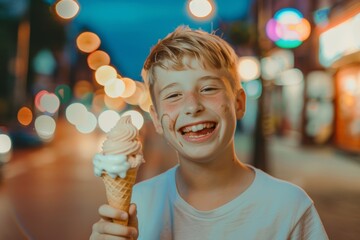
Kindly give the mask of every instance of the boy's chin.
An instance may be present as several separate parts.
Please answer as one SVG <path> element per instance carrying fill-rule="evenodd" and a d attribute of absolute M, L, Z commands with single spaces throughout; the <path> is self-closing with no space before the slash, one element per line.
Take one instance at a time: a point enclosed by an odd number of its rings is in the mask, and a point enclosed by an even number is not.
<path fill-rule="evenodd" d="M 209 161 L 214 155 L 214 152 L 196 151 L 186 152 L 188 151 L 178 151 L 180 158 L 181 159 L 185 159 L 192 162 L 201 163 L 205 163 Z"/>

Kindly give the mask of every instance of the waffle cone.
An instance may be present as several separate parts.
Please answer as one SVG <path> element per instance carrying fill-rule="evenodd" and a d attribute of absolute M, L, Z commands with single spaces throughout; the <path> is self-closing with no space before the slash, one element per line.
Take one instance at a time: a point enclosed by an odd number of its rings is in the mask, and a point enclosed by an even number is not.
<path fill-rule="evenodd" d="M 109 205 L 120 210 L 127 212 L 129 211 L 129 209 L 131 198 L 133 185 L 135 184 L 136 177 L 138 168 L 130 168 L 127 172 L 126 177 L 124 178 L 117 177 L 114 179 L 105 173 L 101 176 L 105 185 L 106 193 L 107 198 Z M 114 220 L 114 222 L 120 224 L 124 225 L 128 225 L 128 220 L 124 221 Z"/>

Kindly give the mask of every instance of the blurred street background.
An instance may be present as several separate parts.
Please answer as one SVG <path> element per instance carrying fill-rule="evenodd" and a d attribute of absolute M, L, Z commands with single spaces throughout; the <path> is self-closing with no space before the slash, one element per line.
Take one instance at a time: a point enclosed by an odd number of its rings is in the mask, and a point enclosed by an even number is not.
<path fill-rule="evenodd" d="M 42 239 L 88 239 L 94 222 L 99 219 L 98 206 L 106 202 L 105 191 L 102 181 L 93 175 L 92 156 L 100 151 L 105 135 L 122 115 L 130 115 L 140 131 L 144 148 L 145 164 L 141 166 L 137 181 L 145 180 L 166 170 L 176 164 L 175 152 L 154 131 L 148 112 L 151 103 L 140 75 L 142 65 L 152 46 L 179 25 L 188 25 L 192 28 L 213 31 L 231 44 L 239 57 L 238 71 L 247 96 L 247 110 L 244 118 L 238 122 L 235 138 L 237 154 L 242 161 L 255 166 L 274 176 L 294 183 L 302 187 L 314 201 L 330 239 L 341 240 L 360 240 L 360 2 L 347 0 L 190 0 L 186 1 L 144 0 L 135 1 L 115 0 L 100 1 L 70 0 L 0 0 L 0 240 Z"/>

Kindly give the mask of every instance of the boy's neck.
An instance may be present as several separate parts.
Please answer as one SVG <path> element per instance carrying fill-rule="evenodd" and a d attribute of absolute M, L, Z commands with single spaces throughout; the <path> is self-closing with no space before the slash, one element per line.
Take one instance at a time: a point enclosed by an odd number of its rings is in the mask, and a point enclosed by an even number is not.
<path fill-rule="evenodd" d="M 218 159 L 204 163 L 198 163 L 193 161 L 181 160 L 180 158 L 180 164 L 177 175 L 178 175 L 177 179 L 178 183 L 177 184 L 181 185 L 188 190 L 196 190 L 204 191 L 213 189 L 220 188 L 232 181 L 234 181 L 234 176 L 241 174 L 247 167 L 237 159 L 235 152 L 232 151 L 217 157 L 222 159 Z"/>
<path fill-rule="evenodd" d="M 176 173 L 176 186 L 179 194 L 186 202 L 195 208 L 202 211 L 207 211 L 215 209 L 227 203 L 237 197 L 249 187 L 253 181 L 255 176 L 254 172 L 248 167 L 239 161 L 234 154 L 233 158 L 228 159 L 224 158 L 219 161 L 214 161 L 209 164 L 201 164 L 185 161 L 181 163 Z"/>

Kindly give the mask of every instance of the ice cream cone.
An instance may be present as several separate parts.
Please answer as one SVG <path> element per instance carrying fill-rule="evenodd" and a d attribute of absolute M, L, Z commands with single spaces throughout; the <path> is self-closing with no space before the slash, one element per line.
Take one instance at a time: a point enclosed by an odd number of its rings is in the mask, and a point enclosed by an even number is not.
<path fill-rule="evenodd" d="M 134 125 L 132 125 L 130 116 L 126 116 L 121 118 L 111 131 L 107 133 L 107 138 L 103 144 L 103 150 L 102 154 L 96 154 L 93 162 L 94 166 L 95 175 L 102 177 L 105 186 L 107 199 L 110 206 L 128 213 L 131 200 L 132 190 L 136 180 L 136 177 L 139 165 L 143 162 L 142 147 L 141 143 L 138 138 L 138 131 Z M 114 220 L 114 222 L 124 225 L 128 225 L 128 221 L 124 221 Z"/>
<path fill-rule="evenodd" d="M 126 212 L 128 212 L 130 204 L 132 191 L 133 186 L 135 183 L 137 172 L 137 168 L 129 169 L 125 178 L 116 177 L 115 179 L 105 173 L 101 176 L 105 185 L 107 199 L 110 206 Z M 124 225 L 128 225 L 128 220 L 120 221 L 115 219 L 114 222 Z"/>

